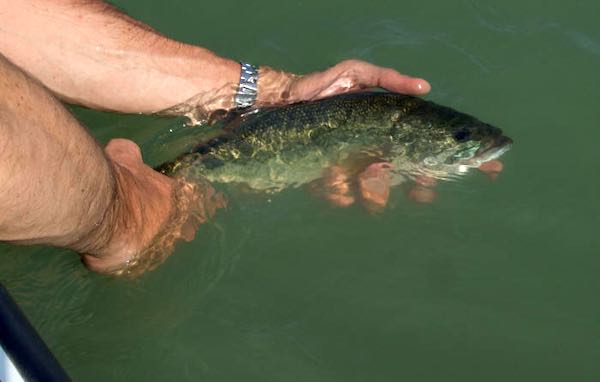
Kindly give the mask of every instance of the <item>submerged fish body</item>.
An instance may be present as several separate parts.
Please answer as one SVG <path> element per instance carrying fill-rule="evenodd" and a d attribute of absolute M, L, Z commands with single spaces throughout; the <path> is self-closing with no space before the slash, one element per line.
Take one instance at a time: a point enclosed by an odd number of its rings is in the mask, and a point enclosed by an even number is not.
<path fill-rule="evenodd" d="M 243 183 L 258 190 L 279 190 L 308 183 L 320 177 L 324 168 L 342 163 L 390 162 L 398 180 L 423 175 L 444 179 L 453 178 L 471 168 L 498 157 L 510 148 L 512 141 L 503 135 L 501 130 L 465 114 L 420 98 L 392 93 L 357 93 L 261 111 L 238 120 L 236 124 L 226 125 L 222 135 L 197 145 L 192 151 L 181 156 L 174 161 L 162 165 L 157 169 L 167 175 L 182 171 L 190 175 L 201 176 L 216 183 Z"/>

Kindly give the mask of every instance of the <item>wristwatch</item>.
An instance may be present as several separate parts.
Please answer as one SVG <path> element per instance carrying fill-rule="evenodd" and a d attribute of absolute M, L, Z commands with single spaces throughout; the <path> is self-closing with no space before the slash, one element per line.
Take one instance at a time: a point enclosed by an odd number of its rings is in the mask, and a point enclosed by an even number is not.
<path fill-rule="evenodd" d="M 241 109 L 245 109 L 254 105 L 257 97 L 257 84 L 259 75 L 257 67 L 248 63 L 240 62 L 241 66 L 241 69 L 239 85 L 234 99 L 236 108 Z"/>

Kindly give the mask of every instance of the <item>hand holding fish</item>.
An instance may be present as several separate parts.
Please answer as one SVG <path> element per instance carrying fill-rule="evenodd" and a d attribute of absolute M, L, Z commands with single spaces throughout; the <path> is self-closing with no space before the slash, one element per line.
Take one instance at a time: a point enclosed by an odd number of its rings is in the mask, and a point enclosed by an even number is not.
<path fill-rule="evenodd" d="M 392 177 L 393 165 L 388 162 L 377 162 L 369 164 L 366 168 L 359 170 L 347 168 L 341 165 L 335 165 L 325 169 L 321 178 L 311 183 L 309 189 L 314 195 L 327 201 L 334 207 L 349 207 L 358 201 L 371 214 L 380 213 L 387 207 L 392 187 Z M 438 195 L 435 189 L 438 183 L 435 178 L 428 176 L 418 176 L 410 183 L 406 192 L 406 197 L 413 202 L 425 204 L 433 203 Z M 489 180 L 494 180 L 503 169 L 503 163 L 497 160 L 492 160 L 479 165 L 478 170 L 488 176 Z"/>
<path fill-rule="evenodd" d="M 275 71 L 267 67 L 261 69 L 261 77 L 257 102 L 258 106 L 287 104 L 305 101 L 310 101 L 324 98 L 339 94 L 373 88 L 382 88 L 392 92 L 413 95 L 423 95 L 428 93 L 432 87 L 426 80 L 405 75 L 393 69 L 377 66 L 361 60 L 345 60 L 326 70 L 301 76 Z"/>
<path fill-rule="evenodd" d="M 146 263 L 148 249 L 163 248 L 166 254 L 176 238 L 192 238 L 195 228 L 226 203 L 208 186 L 197 194 L 144 165 L 137 144 L 127 140 L 112 141 L 104 152 L 89 133 L 58 100 L 91 108 L 126 113 L 185 115 L 202 117 L 216 110 L 230 110 L 235 107 L 234 96 L 241 83 L 239 62 L 216 55 L 207 49 L 172 40 L 99 0 L 84 2 L 73 0 L 56 1 L 28 0 L 16 2 L 5 1 L 0 16 L 0 110 L 2 127 L 0 131 L 0 209 L 0 240 L 23 244 L 46 244 L 85 253 L 82 257 L 90 268 L 100 272 L 122 271 L 132 273 L 132 265 Z M 377 87 L 397 93 L 418 95 L 427 93 L 431 88 L 426 81 L 358 60 L 347 60 L 323 71 L 300 76 L 263 67 L 260 72 L 255 106 L 282 105 L 325 98 L 342 93 Z M 389 193 L 384 166 L 374 166 L 364 170 L 358 182 L 361 194 L 338 199 L 349 205 L 359 198 L 368 199 L 376 205 L 385 205 Z M 336 185 L 342 192 L 346 187 L 344 171 L 338 171 Z M 194 216 L 187 222 L 183 210 Z M 192 205 L 197 201 L 202 208 Z"/>

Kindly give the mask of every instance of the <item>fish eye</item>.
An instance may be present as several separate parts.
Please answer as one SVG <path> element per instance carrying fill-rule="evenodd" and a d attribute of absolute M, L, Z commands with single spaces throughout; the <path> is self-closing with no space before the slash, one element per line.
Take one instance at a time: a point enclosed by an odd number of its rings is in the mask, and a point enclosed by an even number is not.
<path fill-rule="evenodd" d="M 469 139 L 470 137 L 470 133 L 469 131 L 465 129 L 463 129 L 456 131 L 454 134 L 454 139 L 459 142 L 463 142 Z"/>

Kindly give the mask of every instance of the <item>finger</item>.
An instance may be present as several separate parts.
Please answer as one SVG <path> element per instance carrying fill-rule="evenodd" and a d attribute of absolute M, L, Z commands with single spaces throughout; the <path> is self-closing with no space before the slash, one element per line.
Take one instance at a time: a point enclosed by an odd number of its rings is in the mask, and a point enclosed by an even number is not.
<path fill-rule="evenodd" d="M 367 167 L 358 177 L 359 190 L 367 210 L 372 213 L 381 211 L 386 205 L 389 199 L 391 183 L 391 176 L 389 171 L 390 167 L 389 163 L 382 162 L 380 163 L 375 163 Z"/>
<path fill-rule="evenodd" d="M 323 177 L 311 182 L 309 189 L 313 194 L 330 202 L 333 206 L 340 207 L 347 207 L 351 205 L 355 202 L 355 199 L 351 192 L 348 177 L 347 170 L 341 166 L 337 165 L 334 165 L 324 170 Z"/>
<path fill-rule="evenodd" d="M 491 173 L 486 173 L 486 175 L 491 181 L 495 181 L 497 178 L 499 173 L 493 172 L 489 172 Z"/>
<path fill-rule="evenodd" d="M 430 204 L 436 199 L 436 194 L 434 190 L 418 185 L 411 188 L 407 196 L 412 200 L 419 203 Z"/>
<path fill-rule="evenodd" d="M 340 77 L 355 77 L 353 79 L 357 88 L 379 87 L 391 91 L 405 94 L 418 95 L 426 94 L 431 90 L 431 86 L 426 80 L 405 75 L 400 73 L 394 69 L 382 67 L 360 60 L 348 60 L 342 62 L 332 69 L 334 72 L 341 69 Z"/>
<path fill-rule="evenodd" d="M 185 241 L 186 242 L 190 242 L 194 240 L 195 236 L 196 233 L 201 223 L 199 222 L 192 223 L 188 222 L 181 227 L 180 234 L 181 239 Z"/>
<path fill-rule="evenodd" d="M 334 206 L 337 207 L 347 207 L 353 204 L 355 200 L 354 197 L 346 195 L 333 194 L 329 194 L 324 197 Z"/>
<path fill-rule="evenodd" d="M 437 185 L 437 181 L 435 178 L 425 175 L 419 175 L 415 180 L 416 183 L 424 187 L 431 188 L 435 187 Z"/>
<path fill-rule="evenodd" d="M 393 69 L 380 67 L 360 60 L 346 60 L 323 72 L 309 74 L 303 77 L 295 84 L 294 95 L 291 99 L 298 101 L 323 98 L 335 95 L 369 88 L 378 87 L 394 92 L 415 95 L 422 95 L 428 93 L 431 87 L 427 81 L 402 74 Z"/>
<path fill-rule="evenodd" d="M 107 155 L 114 160 L 124 161 L 128 161 L 136 163 L 138 162 L 142 162 L 141 150 L 137 144 L 130 140 L 118 138 L 110 140 L 104 150 Z"/>
<path fill-rule="evenodd" d="M 414 95 L 423 95 L 429 93 L 431 86 L 426 80 L 401 74 L 395 70 L 387 68 L 382 68 L 376 67 L 377 84 L 373 85 L 387 90 L 399 93 Z"/>
<path fill-rule="evenodd" d="M 498 173 L 502 171 L 503 169 L 503 163 L 497 160 L 491 160 L 493 161 L 484 162 L 477 168 L 481 171 L 485 173 Z"/>

